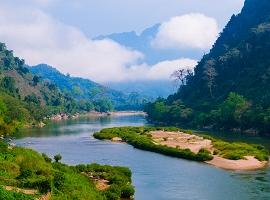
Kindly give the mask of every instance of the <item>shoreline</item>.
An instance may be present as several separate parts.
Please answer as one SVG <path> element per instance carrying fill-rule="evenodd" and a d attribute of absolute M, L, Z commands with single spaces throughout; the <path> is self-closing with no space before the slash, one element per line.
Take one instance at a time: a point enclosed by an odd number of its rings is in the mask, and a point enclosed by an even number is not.
<path fill-rule="evenodd" d="M 54 115 L 48 118 L 51 121 L 59 121 L 71 119 L 77 119 L 83 117 L 102 117 L 119 116 L 146 116 L 146 113 L 142 111 L 118 111 L 106 112 L 102 112 L 90 111 L 92 112 L 84 113 L 78 113 L 73 115 L 69 115 L 64 113 Z"/>
<path fill-rule="evenodd" d="M 204 162 L 215 167 L 227 170 L 238 171 L 254 171 L 262 169 L 265 169 L 269 167 L 269 162 L 265 161 L 260 161 L 255 158 L 256 157 L 250 156 L 245 156 L 245 159 L 237 160 L 233 160 L 225 159 L 221 157 L 218 156 L 214 156 L 213 160 Z"/>

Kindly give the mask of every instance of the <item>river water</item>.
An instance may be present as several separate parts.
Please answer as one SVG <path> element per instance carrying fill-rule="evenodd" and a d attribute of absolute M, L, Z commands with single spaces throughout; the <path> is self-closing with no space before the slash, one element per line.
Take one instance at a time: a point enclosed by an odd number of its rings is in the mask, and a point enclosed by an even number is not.
<path fill-rule="evenodd" d="M 236 172 L 228 171 L 216 168 L 203 163 L 194 162 L 181 159 L 173 158 L 154 153 L 139 150 L 125 144 L 120 144 L 97 140 L 93 138 L 92 134 L 97 131 L 103 128 L 121 126 L 138 126 L 145 125 L 146 122 L 143 116 L 123 116 L 121 117 L 111 117 L 93 118 L 65 121 L 50 124 L 42 129 L 36 129 L 26 130 L 21 133 L 21 138 L 15 140 L 16 145 L 27 147 L 49 155 L 51 157 L 59 153 L 63 156 L 62 162 L 73 165 L 84 163 L 96 163 L 113 165 L 128 166 L 132 171 L 133 178 L 133 183 L 136 189 L 135 199 L 138 200 L 270 200 L 270 168 L 254 172 Z"/>

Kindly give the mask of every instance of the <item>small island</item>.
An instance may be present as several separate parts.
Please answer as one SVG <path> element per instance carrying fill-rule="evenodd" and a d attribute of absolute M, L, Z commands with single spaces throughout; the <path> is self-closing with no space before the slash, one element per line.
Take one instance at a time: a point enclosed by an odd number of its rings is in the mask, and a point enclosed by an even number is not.
<path fill-rule="evenodd" d="M 264 168 L 267 166 L 269 159 L 269 152 L 261 145 L 243 143 L 237 142 L 231 143 L 205 135 L 199 135 L 195 134 L 191 131 L 172 127 L 120 127 L 116 128 L 108 128 L 94 134 L 95 139 L 110 140 L 116 142 L 125 142 L 139 149 L 145 150 L 158 153 L 165 155 L 202 162 L 221 168 L 231 170 L 255 170 Z"/>

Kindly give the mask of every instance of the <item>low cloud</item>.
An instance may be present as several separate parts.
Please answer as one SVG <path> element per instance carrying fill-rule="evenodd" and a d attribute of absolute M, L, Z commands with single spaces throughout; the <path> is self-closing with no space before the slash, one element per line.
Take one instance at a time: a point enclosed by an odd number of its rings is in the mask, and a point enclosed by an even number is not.
<path fill-rule="evenodd" d="M 189 69 L 193 70 L 197 63 L 197 61 L 191 59 L 185 58 L 181 58 L 181 59 L 169 61 L 163 61 L 152 66 L 140 66 L 136 69 L 139 70 L 141 70 L 141 74 L 143 74 L 143 79 L 158 80 L 165 80 L 170 79 L 171 76 L 173 72 L 179 69 Z"/>
<path fill-rule="evenodd" d="M 217 23 L 215 19 L 206 16 L 202 14 L 194 13 L 196 14 L 189 14 L 181 16 L 174 17 L 167 21 L 163 23 L 160 27 L 159 31 L 156 36 L 152 42 L 152 45 L 157 48 L 166 49 L 180 49 L 189 48 L 207 50 L 213 45 L 217 37 L 219 32 Z"/>
<path fill-rule="evenodd" d="M 173 61 L 165 61 L 152 66 L 143 63 L 143 57 L 142 53 L 126 48 L 111 40 L 92 40 L 87 37 L 78 28 L 64 24 L 43 11 L 37 5 L 27 6 L 18 4 L 16 8 L 12 4 L 0 2 L 0 41 L 6 43 L 9 49 L 13 49 L 16 55 L 25 59 L 27 64 L 34 65 L 41 63 L 45 63 L 55 67 L 64 73 L 69 73 L 74 76 L 78 76 L 91 79 L 100 82 L 113 82 L 131 80 L 143 80 L 147 79 L 152 80 L 169 79 L 172 72 L 180 67 L 195 67 L 196 61 L 185 58 Z M 40 0 L 36 1 L 46 4 L 51 0 Z"/>

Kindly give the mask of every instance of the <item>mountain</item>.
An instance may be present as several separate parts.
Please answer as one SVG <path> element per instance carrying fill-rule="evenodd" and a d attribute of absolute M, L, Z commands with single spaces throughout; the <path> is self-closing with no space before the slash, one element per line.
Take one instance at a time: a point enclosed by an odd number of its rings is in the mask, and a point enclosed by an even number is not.
<path fill-rule="evenodd" d="M 26 125 L 30 125 L 38 123 L 43 120 L 46 116 L 61 112 L 71 113 L 77 111 L 79 108 L 74 100 L 67 95 L 63 93 L 54 85 L 43 81 L 37 76 L 31 73 L 24 65 L 24 60 L 17 57 L 14 57 L 13 52 L 7 49 L 4 43 L 0 43 L 0 135 L 12 133 L 16 131 L 20 127 Z"/>
<path fill-rule="evenodd" d="M 161 24 L 157 24 L 144 30 L 141 34 L 137 34 L 135 31 L 119 33 L 115 33 L 108 35 L 102 35 L 95 38 L 94 37 L 95 40 L 110 39 L 126 47 L 131 49 L 136 50 L 144 54 L 145 58 L 145 60 L 144 60 L 147 64 L 152 65 L 165 60 L 175 60 L 183 57 L 187 57 L 195 60 L 199 59 L 204 52 L 201 50 L 189 50 L 169 49 L 161 49 L 153 47 L 152 44 L 153 39 L 155 38 L 159 30 Z"/>
<path fill-rule="evenodd" d="M 180 51 L 176 49 L 160 49 L 152 47 L 152 42 L 159 30 L 161 24 L 157 24 L 144 30 L 141 34 L 137 34 L 135 31 L 119 33 L 115 33 L 108 35 L 102 35 L 95 38 L 95 40 L 110 39 L 130 49 L 138 51 L 144 54 L 144 62 L 150 65 L 156 64 L 162 61 L 167 60 L 174 60 L 178 59 L 182 57 L 187 57 L 197 59 L 203 54 L 203 52 L 187 51 Z M 110 87 L 116 90 L 126 93 L 138 93 L 142 96 L 149 100 L 152 100 L 158 97 L 166 97 L 170 94 L 176 91 L 171 80 L 151 81 L 144 80 L 146 81 L 126 81 L 118 83 L 108 83 Z"/>
<path fill-rule="evenodd" d="M 108 84 L 111 88 L 122 92 L 126 94 L 136 93 L 140 94 L 141 97 L 143 97 L 149 101 L 154 101 L 156 98 L 161 97 L 165 98 L 176 91 L 176 87 L 172 80 L 149 80 L 141 81 L 137 80 L 139 81 L 128 81 L 117 83 L 119 82 L 113 82 Z"/>
<path fill-rule="evenodd" d="M 59 87 L 62 92 L 69 95 L 73 98 L 79 101 L 90 101 L 95 103 L 93 104 L 100 104 L 97 102 L 103 101 L 108 102 L 112 102 L 114 108 L 118 110 L 135 110 L 142 109 L 142 104 L 144 103 L 144 99 L 137 94 L 133 93 L 127 94 L 109 88 L 94 82 L 90 80 L 77 77 L 72 77 L 69 75 L 65 75 L 58 71 L 57 69 L 45 64 L 42 64 L 35 66 L 27 68 L 34 74 L 42 78 L 46 82 L 54 84 Z"/>
<path fill-rule="evenodd" d="M 246 0 L 243 8 L 240 14 L 232 16 L 229 22 L 214 45 L 209 54 L 205 55 L 195 68 L 194 75 L 188 75 L 185 79 L 186 85 L 182 86 L 176 94 L 172 95 L 166 100 L 159 100 L 153 104 L 149 104 L 147 109 L 151 117 L 158 121 L 173 121 L 176 123 L 184 123 L 188 121 L 198 126 L 231 129 L 248 130 L 254 132 L 261 132 L 265 133 L 270 132 L 270 51 L 270 4 L 269 0 Z M 177 109 L 179 119 L 168 119 L 174 115 Z M 160 119 L 155 119 L 154 113 L 159 114 Z M 162 119 L 166 114 L 167 118 Z"/>

